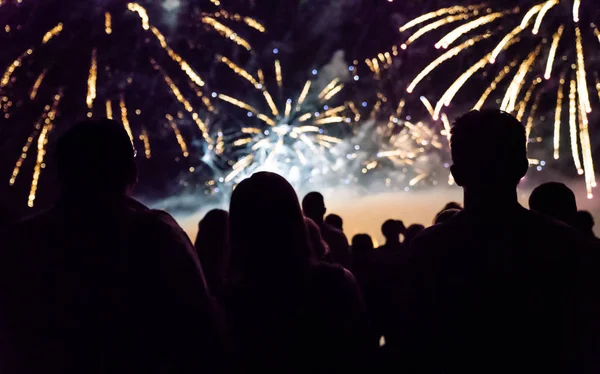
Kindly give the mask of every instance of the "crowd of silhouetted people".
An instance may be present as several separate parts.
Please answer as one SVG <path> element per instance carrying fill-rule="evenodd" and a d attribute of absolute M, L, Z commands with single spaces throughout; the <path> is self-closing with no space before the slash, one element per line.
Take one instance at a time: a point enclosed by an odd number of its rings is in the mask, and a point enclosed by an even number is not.
<path fill-rule="evenodd" d="M 119 123 L 109 120 L 88 120 L 74 126 L 59 140 L 53 157 L 61 184 L 61 196 L 52 209 L 23 220 L 0 209 L 0 373 L 359 373 L 600 373 L 600 246 L 593 232 L 594 221 L 590 213 L 578 210 L 574 193 L 562 183 L 546 183 L 532 191 L 529 210 L 518 204 L 516 188 L 528 169 L 525 127 L 512 116 L 496 110 L 473 111 L 457 119 L 451 130 L 452 175 L 464 192 L 464 206 L 453 202 L 443 207 L 428 226 L 416 224 L 406 227 L 401 220 L 389 219 L 380 226 L 386 243 L 376 248 L 369 234 L 357 234 L 348 242 L 342 217 L 327 213 L 325 198 L 315 191 L 299 199 L 291 185 L 277 173 L 259 172 L 235 186 L 228 210 L 212 210 L 202 218 L 194 244 L 169 214 L 148 208 L 130 197 L 137 178 L 135 153 L 127 133 Z M 398 212 L 398 216 L 410 217 L 411 212 Z"/>

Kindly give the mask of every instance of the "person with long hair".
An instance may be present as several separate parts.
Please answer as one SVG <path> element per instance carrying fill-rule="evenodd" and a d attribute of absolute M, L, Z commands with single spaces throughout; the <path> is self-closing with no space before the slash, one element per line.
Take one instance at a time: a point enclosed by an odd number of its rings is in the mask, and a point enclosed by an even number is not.
<path fill-rule="evenodd" d="M 313 255 L 305 223 L 296 193 L 288 182 L 277 174 L 261 172 L 241 182 L 233 192 L 230 205 L 230 238 L 232 253 L 232 265 L 234 277 L 225 298 L 225 305 L 235 342 L 237 362 L 242 372 L 282 372 L 291 373 L 322 372 L 343 372 L 362 366 L 367 359 L 368 328 L 359 290 L 353 275 L 341 267 L 318 262 Z"/>

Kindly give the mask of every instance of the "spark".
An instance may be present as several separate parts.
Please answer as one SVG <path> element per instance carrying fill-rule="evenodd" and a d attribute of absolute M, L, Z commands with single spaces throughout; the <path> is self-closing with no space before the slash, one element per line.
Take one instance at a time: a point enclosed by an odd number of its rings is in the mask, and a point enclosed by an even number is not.
<path fill-rule="evenodd" d="M 308 120 L 312 117 L 312 114 L 310 113 L 306 113 L 304 114 L 298 118 L 299 123 L 300 122 L 304 122 Z"/>
<path fill-rule="evenodd" d="M 559 159 L 560 155 L 559 153 L 560 149 L 560 133 L 563 99 L 564 101 L 564 95 L 563 91 L 565 82 L 564 76 L 560 80 L 560 82 L 557 94 L 557 100 L 555 112 L 554 131 L 554 143 L 553 141 L 554 149 L 554 159 Z"/>
<path fill-rule="evenodd" d="M 407 89 L 407 93 L 412 93 L 418 84 L 425 78 L 435 69 L 439 66 L 444 62 L 456 56 L 461 52 L 471 47 L 480 41 L 490 36 L 488 35 L 481 35 L 470 39 L 460 45 L 453 48 L 449 50 L 432 62 L 424 69 L 421 71 L 409 85 Z"/>
<path fill-rule="evenodd" d="M 151 149 L 148 134 L 144 126 L 142 126 L 140 135 L 139 137 L 142 141 L 144 145 L 144 151 L 146 159 L 150 159 L 151 157 Z"/>
<path fill-rule="evenodd" d="M 286 104 L 285 111 L 284 115 L 286 118 L 290 116 L 292 108 L 292 100 L 288 98 L 286 101 Z"/>
<path fill-rule="evenodd" d="M 28 50 L 12 62 L 8 67 L 5 72 L 1 81 L 0 82 L 0 88 L 2 88 L 9 84 L 12 75 L 16 69 L 22 65 L 22 59 L 33 53 L 33 49 L 28 49 Z"/>
<path fill-rule="evenodd" d="M 569 112 L 570 134 L 571 145 L 572 155 L 575 167 L 577 170 L 578 174 L 582 175 L 584 173 L 582 168 L 581 163 L 579 156 L 578 144 L 577 140 L 578 136 L 577 131 L 577 106 L 576 102 L 577 98 L 577 88 L 575 80 L 571 79 L 570 83 L 569 104 Z"/>
<path fill-rule="evenodd" d="M 579 21 L 579 12 L 581 1 L 579 0 L 574 0 L 573 3 L 573 21 L 576 23 L 580 22 Z"/>
<path fill-rule="evenodd" d="M 324 101 L 328 101 L 330 100 L 342 90 L 344 86 L 343 84 L 340 84 L 326 94 L 323 99 Z"/>
<path fill-rule="evenodd" d="M 62 23 L 58 23 L 58 24 L 47 32 L 45 34 L 42 40 L 42 44 L 46 44 L 53 38 L 57 36 L 61 33 L 63 29 L 63 25 Z"/>
<path fill-rule="evenodd" d="M 129 137 L 132 144 L 133 144 L 133 136 L 132 132 L 128 118 L 128 112 L 124 97 L 125 96 L 121 94 L 119 106 L 120 104 L 121 120 L 121 121 Z"/>
<path fill-rule="evenodd" d="M 438 121 L 442 107 L 449 104 L 460 89 L 473 74 L 477 71 L 483 68 L 489 61 L 488 55 L 486 56 L 477 63 L 472 66 L 459 77 L 450 87 L 444 94 L 441 98 L 436 105 L 434 112 L 433 119 Z"/>
<path fill-rule="evenodd" d="M 435 48 L 439 48 L 441 47 L 445 49 L 455 41 L 465 34 L 475 29 L 493 22 L 494 21 L 505 16 L 504 12 L 497 12 L 479 18 L 475 20 L 462 25 L 458 27 L 454 30 L 446 35 L 439 41 L 435 44 Z"/>
<path fill-rule="evenodd" d="M 233 72 L 246 80 L 252 84 L 255 88 L 260 89 L 264 86 L 256 80 L 250 73 L 233 62 L 227 58 L 223 56 L 218 56 L 221 62 L 230 68 Z"/>
<path fill-rule="evenodd" d="M 432 105 L 429 101 L 425 96 L 421 96 L 420 99 L 423 104 L 428 111 L 431 116 L 435 115 L 434 114 L 434 109 Z"/>
<path fill-rule="evenodd" d="M 91 110 L 93 106 L 93 103 L 96 97 L 97 68 L 97 53 L 95 47 L 92 51 L 92 55 L 91 60 L 87 85 L 88 83 L 88 89 L 86 98 L 86 102 L 91 115 Z"/>
<path fill-rule="evenodd" d="M 234 164 L 232 168 L 233 170 L 230 174 L 226 176 L 225 181 L 226 183 L 230 183 L 238 175 L 251 164 L 254 159 L 254 155 L 250 154 L 244 157 Z"/>
<path fill-rule="evenodd" d="M 309 92 L 311 85 L 311 81 L 309 80 L 307 80 L 302 90 L 297 102 L 296 109 L 294 110 L 299 111 L 300 111 L 301 107 L 305 100 Z"/>
<path fill-rule="evenodd" d="M 246 17 L 241 15 L 237 13 L 230 13 L 222 9 L 211 15 L 217 18 L 222 18 L 230 20 L 233 20 L 237 22 L 243 22 L 247 25 L 256 30 L 262 33 L 266 31 L 265 27 L 258 21 L 250 17 Z"/>
<path fill-rule="evenodd" d="M 320 125 L 337 123 L 341 123 L 345 121 L 345 117 L 337 116 L 333 117 L 328 117 L 317 120 L 313 123 L 316 125 Z"/>
<path fill-rule="evenodd" d="M 550 79 L 553 65 L 555 58 L 557 49 L 564 30 L 564 25 L 561 25 L 558 30 L 554 35 L 548 58 L 545 72 L 544 76 L 546 80 Z"/>
<path fill-rule="evenodd" d="M 449 119 L 445 113 L 442 113 L 441 116 L 442 122 L 444 126 L 445 135 L 446 135 L 448 142 L 449 145 L 451 141 L 451 127 Z"/>
<path fill-rule="evenodd" d="M 439 17 L 443 15 L 450 14 L 462 13 L 477 9 L 482 6 L 472 6 L 468 7 L 460 6 L 453 6 L 448 8 L 444 8 L 436 11 L 425 14 L 414 19 L 409 22 L 400 28 L 399 31 L 402 32 L 406 31 L 411 28 L 434 18 Z"/>
<path fill-rule="evenodd" d="M 530 111 L 526 124 L 526 132 L 527 146 L 529 145 L 530 141 L 530 137 L 534 122 L 534 119 L 538 108 L 540 96 L 540 94 L 538 93 Z"/>
<path fill-rule="evenodd" d="M 138 14 L 142 21 L 142 26 L 144 30 L 148 30 L 150 29 L 149 18 L 146 9 L 137 3 L 129 3 L 128 2 L 127 7 L 130 11 L 135 12 Z"/>
<path fill-rule="evenodd" d="M 109 12 L 105 12 L 105 33 L 108 35 L 112 34 L 112 18 L 110 13 Z"/>
<path fill-rule="evenodd" d="M 282 88 L 283 82 L 281 67 L 280 61 L 279 60 L 275 60 L 274 67 L 275 65 L 276 78 L 277 84 L 280 89 Z"/>
<path fill-rule="evenodd" d="M 537 13 L 541 11 L 541 10 L 544 5 L 544 3 L 543 3 L 536 5 L 529 9 L 529 10 L 524 16 L 520 25 L 520 28 L 524 30 L 528 25 L 531 20 Z"/>
<path fill-rule="evenodd" d="M 175 97 L 184 107 L 187 112 L 190 113 L 193 120 L 201 132 L 204 140 L 210 145 L 212 146 L 214 142 L 210 137 L 206 125 L 200 118 L 193 108 L 190 102 L 184 97 L 179 89 L 175 84 L 168 74 L 153 60 L 151 61 L 155 69 L 159 71 L 163 76 L 165 82 Z"/>
<path fill-rule="evenodd" d="M 532 66 L 540 52 L 542 46 L 538 46 L 534 51 L 530 53 L 526 59 L 522 62 L 507 91 L 501 106 L 501 109 L 507 112 L 513 112 L 515 107 L 517 98 L 520 91 L 524 83 L 525 77 L 529 72 Z"/>
<path fill-rule="evenodd" d="M 47 73 L 47 69 L 44 69 L 40 74 L 36 80 L 34 84 L 30 93 L 30 99 L 33 100 L 36 98 L 39 88 L 41 85 Z"/>
<path fill-rule="evenodd" d="M 278 116 L 279 114 L 279 112 L 272 97 L 268 91 L 263 91 L 263 95 L 272 112 L 272 113 L 274 116 Z"/>
<path fill-rule="evenodd" d="M 167 53 L 171 58 L 174 61 L 179 65 L 181 69 L 188 77 L 193 83 L 200 87 L 204 87 L 205 83 L 202 79 L 194 70 L 181 56 L 171 49 L 167 43 L 165 38 L 156 27 L 152 27 L 151 31 L 155 36 L 159 42 L 161 46 Z"/>
<path fill-rule="evenodd" d="M 223 36 L 231 40 L 237 44 L 241 46 L 247 50 L 251 52 L 252 48 L 248 42 L 244 39 L 240 37 L 231 29 L 213 18 L 208 16 L 205 16 L 200 19 L 205 24 L 209 25 L 212 27 Z"/>
<path fill-rule="evenodd" d="M 577 88 L 580 100 L 581 105 L 583 106 L 586 113 L 591 113 L 592 111 L 589 95 L 587 87 L 586 71 L 585 62 L 583 51 L 581 32 L 579 28 L 580 27 L 576 27 L 576 41 L 577 63 Z"/>
<path fill-rule="evenodd" d="M 541 26 L 544 17 L 547 12 L 553 7 L 558 4 L 559 0 L 548 0 L 542 7 L 536 19 L 532 32 L 535 35 L 537 35 Z"/>
<path fill-rule="evenodd" d="M 443 19 L 437 21 L 421 28 L 405 41 L 401 46 L 402 49 L 407 49 L 408 46 L 417 40 L 422 36 L 429 32 L 437 29 L 441 27 L 455 22 L 469 19 L 472 16 L 469 14 L 461 14 L 454 16 L 449 16 Z"/>
<path fill-rule="evenodd" d="M 248 104 L 240 100 L 234 98 L 230 96 L 223 94 L 218 94 L 218 98 L 233 105 L 238 107 L 249 111 L 258 116 L 257 117 L 270 126 L 276 126 L 275 122 L 269 117 L 261 113 L 255 108 Z"/>
<path fill-rule="evenodd" d="M 166 115 L 166 117 L 179 145 L 182 152 L 182 155 L 187 158 L 189 155 L 188 148 L 186 143 L 174 119 L 172 115 Z"/>
<path fill-rule="evenodd" d="M 531 84 L 526 93 L 524 98 L 519 105 L 519 109 L 517 113 L 516 117 L 518 121 L 522 121 L 522 119 L 524 115 L 527 108 L 527 106 L 532 96 L 533 92 L 536 87 L 540 82 L 536 79 Z"/>
<path fill-rule="evenodd" d="M 338 83 L 339 82 L 339 78 L 334 78 L 333 80 L 328 83 L 318 95 L 318 97 L 321 101 L 331 90 L 333 90 Z"/>
<path fill-rule="evenodd" d="M 106 106 L 105 104 L 106 110 L 106 115 L 107 119 L 113 120 L 113 115 L 112 104 L 110 100 L 106 100 Z"/>
<path fill-rule="evenodd" d="M 53 121 L 55 120 L 57 108 L 63 94 L 60 88 L 59 92 L 54 96 L 54 100 L 52 106 L 45 119 L 38 138 L 36 163 L 34 168 L 28 201 L 28 206 L 33 208 L 35 201 L 39 182 L 42 170 L 45 166 L 44 160 L 47 152 L 46 147 L 49 140 L 49 136 L 54 127 Z"/>
<path fill-rule="evenodd" d="M 475 110 L 481 110 L 487 99 L 492 92 L 496 89 L 498 85 L 510 72 L 515 65 L 516 67 L 516 60 L 515 60 L 504 67 L 496 77 L 494 80 L 482 95 L 478 101 L 473 108 Z"/>

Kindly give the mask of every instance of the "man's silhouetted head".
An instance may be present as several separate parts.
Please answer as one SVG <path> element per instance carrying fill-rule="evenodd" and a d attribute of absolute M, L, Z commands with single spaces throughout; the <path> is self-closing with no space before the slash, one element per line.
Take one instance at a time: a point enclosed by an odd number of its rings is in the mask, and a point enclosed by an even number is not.
<path fill-rule="evenodd" d="M 59 139 L 56 150 L 56 160 L 59 178 L 66 189 L 72 192 L 77 191 L 92 191 L 110 194 L 123 193 L 136 182 L 137 174 L 134 157 L 135 153 L 128 135 L 121 124 L 115 121 L 105 119 L 101 120 L 88 120 L 78 123 Z"/>
<path fill-rule="evenodd" d="M 343 222 L 342 218 L 338 215 L 334 214 L 330 214 L 326 216 L 325 221 L 326 223 L 335 228 L 341 231 L 343 231 Z"/>
<path fill-rule="evenodd" d="M 541 185 L 534 189 L 529 199 L 529 203 L 530 209 L 573 226 L 577 210 L 577 205 L 575 196 L 572 190 L 562 183 L 554 182 L 549 182 Z"/>
<path fill-rule="evenodd" d="M 381 228 L 382 233 L 386 239 L 386 242 L 394 243 L 399 241 L 399 235 L 405 232 L 405 226 L 402 221 L 398 220 L 393 220 L 391 219 L 384 222 Z"/>
<path fill-rule="evenodd" d="M 323 222 L 326 209 L 323 195 L 318 192 L 311 192 L 306 195 L 302 201 L 302 207 L 304 215 L 312 219 L 315 223 L 320 224 Z"/>
<path fill-rule="evenodd" d="M 529 168 L 526 149 L 526 135 L 524 126 L 513 116 L 499 110 L 489 110 L 472 111 L 456 120 L 451 130 L 451 150 L 453 162 L 451 169 L 454 178 L 458 185 L 472 189 L 501 189 L 516 186 Z"/>

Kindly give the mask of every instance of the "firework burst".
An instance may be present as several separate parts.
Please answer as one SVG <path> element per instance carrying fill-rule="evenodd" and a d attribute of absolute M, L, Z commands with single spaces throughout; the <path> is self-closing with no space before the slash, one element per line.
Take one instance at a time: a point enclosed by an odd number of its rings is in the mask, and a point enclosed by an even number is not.
<path fill-rule="evenodd" d="M 231 29 L 237 25 L 256 32 L 265 32 L 264 27 L 254 19 L 225 11 L 218 2 L 207 3 L 213 10 L 182 12 L 182 8 L 195 7 L 179 1 L 101 2 L 2 0 L 0 4 L 0 19 L 6 20 L 1 40 L 3 52 L 0 60 L 0 94 L 0 103 L 3 137 L 13 142 L 24 142 L 8 181 L 11 186 L 17 183 L 30 153 L 35 153 L 27 206 L 34 206 L 49 143 L 68 127 L 78 117 L 107 117 L 121 121 L 135 146 L 147 160 L 154 156 L 153 141 L 168 142 L 178 146 L 184 159 L 190 155 L 189 143 L 199 137 L 209 148 L 213 146 L 204 114 L 214 110 L 212 99 L 203 94 L 204 78 L 184 55 L 192 56 L 195 44 L 173 32 L 182 23 L 201 25 L 206 37 L 244 48 L 250 47 L 248 42 Z M 166 14 L 179 8 L 173 20 L 166 22 Z M 189 124 L 190 129 L 179 129 L 180 124 Z M 183 47 L 179 53 L 174 46 Z"/>
<path fill-rule="evenodd" d="M 440 97 L 431 106 L 431 117 L 437 121 L 454 105 L 464 110 L 467 105 L 477 110 L 492 103 L 505 111 L 513 113 L 525 123 L 529 144 L 542 141 L 545 136 L 552 137 L 553 158 L 558 159 L 563 156 L 561 134 L 569 133 L 570 154 L 577 172 L 585 177 L 588 197 L 592 198 L 596 182 L 589 125 L 594 115 L 593 106 L 598 104 L 600 95 L 597 72 L 600 33 L 595 23 L 598 13 L 595 1 L 586 0 L 549 0 L 539 2 L 519 1 L 512 7 L 503 4 L 504 8 L 498 9 L 484 5 L 456 5 L 434 11 L 415 18 L 401 27 L 402 44 L 389 53 L 390 57 L 418 48 L 425 49 L 428 45 L 439 52 L 434 60 L 415 75 L 407 85 L 407 92 L 431 96 L 431 85 L 446 87 Z M 458 65 L 467 67 L 456 74 L 452 66 Z M 374 71 L 380 70 L 381 66 L 372 66 Z M 447 84 L 448 76 L 455 80 Z M 470 103 L 466 95 L 474 98 Z"/>
<path fill-rule="evenodd" d="M 337 148 L 344 142 L 342 136 L 351 133 L 352 118 L 346 116 L 347 108 L 341 97 L 345 84 L 341 77 L 335 77 L 325 83 L 317 77 L 318 73 L 315 68 L 310 74 L 311 78 L 295 89 L 287 87 L 281 60 L 275 60 L 271 68 L 266 71 L 259 69 L 253 74 L 221 55 L 218 60 L 247 84 L 248 88 L 243 96 L 214 93 L 221 103 L 235 108 L 232 121 L 238 125 L 228 124 L 229 129 L 238 127 L 239 131 L 225 135 L 220 131 L 215 149 L 215 155 L 226 155 L 226 159 L 230 161 L 231 169 L 221 180 L 225 184 L 235 183 L 256 171 L 263 170 L 275 171 L 285 176 L 296 185 L 335 170 L 343 152 Z M 273 76 L 266 80 L 265 75 Z"/>

